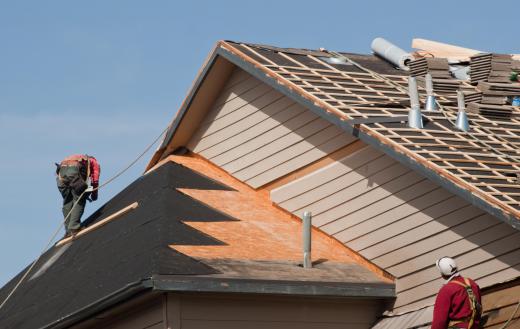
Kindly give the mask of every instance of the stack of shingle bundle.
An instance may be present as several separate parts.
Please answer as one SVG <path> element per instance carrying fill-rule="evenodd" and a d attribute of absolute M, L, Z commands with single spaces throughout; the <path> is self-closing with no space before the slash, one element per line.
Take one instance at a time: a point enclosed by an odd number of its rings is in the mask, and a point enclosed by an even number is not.
<path fill-rule="evenodd" d="M 410 69 L 410 75 L 415 77 L 420 76 L 424 76 L 428 73 L 432 74 L 432 78 L 449 79 L 451 78 L 448 61 L 446 58 L 422 58 L 417 60 L 411 61 L 408 65 Z"/>
<path fill-rule="evenodd" d="M 500 83 L 482 82 L 482 81 L 478 83 L 477 88 L 482 92 L 484 96 L 520 96 L 520 83 Z"/>
<path fill-rule="evenodd" d="M 468 104 L 467 109 L 469 113 L 477 113 L 487 117 L 491 117 L 497 119 L 505 119 L 511 117 L 514 107 L 510 105 L 511 103 L 511 99 L 516 96 L 520 96 L 520 84 L 516 83 L 514 84 L 510 82 L 506 83 L 496 83 L 479 81 L 477 87 L 482 93 L 482 98 L 480 103 L 472 102 Z"/>
<path fill-rule="evenodd" d="M 468 113 L 474 113 L 482 115 L 482 116 L 494 119 L 508 119 L 512 116 L 513 110 L 513 106 L 485 104 L 473 103 L 469 103 L 466 108 Z"/>
<path fill-rule="evenodd" d="M 465 98 L 465 104 L 467 105 L 468 103 L 475 102 L 482 102 L 483 94 L 480 92 L 472 92 L 470 93 L 465 93 L 464 100 Z"/>
<path fill-rule="evenodd" d="M 436 94 L 437 93 L 443 94 L 446 93 L 455 93 L 460 87 L 460 81 L 452 78 L 448 79 L 436 78 L 432 78 L 433 87 Z M 425 77 L 423 76 L 419 76 L 415 79 L 417 79 L 418 85 L 424 88 L 425 88 Z"/>
<path fill-rule="evenodd" d="M 512 56 L 505 54 L 482 53 L 471 57 L 470 60 L 470 78 L 472 83 L 477 83 L 480 81 L 484 81 L 504 83 L 510 82 L 510 80 L 513 64 Z"/>

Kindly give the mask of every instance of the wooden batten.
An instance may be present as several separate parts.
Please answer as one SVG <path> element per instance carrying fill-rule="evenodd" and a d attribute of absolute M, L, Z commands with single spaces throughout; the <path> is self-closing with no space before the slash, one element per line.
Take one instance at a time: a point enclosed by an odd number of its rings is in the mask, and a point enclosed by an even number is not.
<path fill-rule="evenodd" d="M 90 226 L 83 229 L 77 234 L 73 237 L 69 237 L 61 240 L 56 243 L 56 246 L 60 246 L 79 238 L 84 235 L 99 228 L 104 225 L 111 221 L 116 219 L 133 210 L 138 207 L 138 202 L 134 202 L 128 206 L 105 218 L 101 220 Z"/>

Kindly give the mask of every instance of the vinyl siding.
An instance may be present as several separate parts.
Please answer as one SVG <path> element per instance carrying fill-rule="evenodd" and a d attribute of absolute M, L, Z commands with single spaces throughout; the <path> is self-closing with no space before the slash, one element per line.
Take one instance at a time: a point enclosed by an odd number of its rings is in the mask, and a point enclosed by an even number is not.
<path fill-rule="evenodd" d="M 97 328 L 108 329 L 156 329 L 165 327 L 163 311 L 163 305 L 161 300 L 158 301 L 150 305 L 146 305 L 140 308 L 135 309 L 130 312 L 126 312 L 120 315 L 109 324 L 103 325 L 99 324 L 94 326 Z"/>
<path fill-rule="evenodd" d="M 279 297 L 245 296 L 241 297 L 229 295 L 225 296 L 213 296 L 205 295 L 195 296 L 183 295 L 178 297 L 179 303 L 177 313 L 181 317 L 176 326 L 186 329 L 248 328 L 255 329 L 273 328 L 288 329 L 293 328 L 318 329 L 351 328 L 355 329 L 370 328 L 375 321 L 380 310 L 380 306 L 377 301 L 361 300 L 336 300 L 308 299 L 284 297 Z"/>
<path fill-rule="evenodd" d="M 258 188 L 309 164 L 355 141 L 355 138 L 346 134 L 340 129 L 319 117 L 256 79 L 237 69 L 232 75 L 210 111 L 190 140 L 187 147 L 219 166 L 237 178 L 253 187 Z"/>
<path fill-rule="evenodd" d="M 465 274 L 475 279 L 484 287 L 520 276 L 520 232 L 501 222 L 371 147 L 366 147 L 333 163 L 271 191 L 271 199 L 283 208 L 299 216 L 305 211 L 313 212 L 313 224 L 395 276 L 398 297 L 394 306 L 396 312 L 408 311 L 433 303 L 435 295 L 443 282 L 433 264 L 435 259 L 447 255 L 455 256 Z"/>

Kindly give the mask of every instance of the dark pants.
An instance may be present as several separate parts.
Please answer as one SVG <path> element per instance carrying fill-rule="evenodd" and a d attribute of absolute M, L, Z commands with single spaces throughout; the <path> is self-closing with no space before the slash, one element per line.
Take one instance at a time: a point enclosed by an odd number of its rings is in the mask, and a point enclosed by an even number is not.
<path fill-rule="evenodd" d="M 57 186 L 63 198 L 63 207 L 62 209 L 65 220 L 64 224 L 66 233 L 70 233 L 72 229 L 77 231 L 80 227 L 81 219 L 85 206 L 87 197 L 84 193 L 80 200 L 81 195 L 86 188 L 86 184 L 79 171 L 79 167 L 75 166 L 61 166 L 57 179 Z"/>

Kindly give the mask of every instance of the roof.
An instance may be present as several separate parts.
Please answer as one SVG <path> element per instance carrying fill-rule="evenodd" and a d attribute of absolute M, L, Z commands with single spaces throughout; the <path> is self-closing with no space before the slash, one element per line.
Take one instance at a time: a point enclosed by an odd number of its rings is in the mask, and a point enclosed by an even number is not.
<path fill-rule="evenodd" d="M 175 291 L 272 294 L 314 296 L 393 298 L 395 285 L 381 271 L 364 264 L 363 259 L 323 233 L 315 230 L 313 240 L 314 256 L 320 263 L 310 270 L 299 267 L 300 252 L 298 247 L 301 234 L 301 223 L 287 213 L 273 206 L 268 200 L 216 170 L 211 170 L 202 160 L 189 157 L 171 157 L 131 184 L 87 219 L 84 225 L 92 225 L 134 202 L 138 202 L 138 207 L 65 245 L 52 248 L 45 253 L 33 271 L 3 308 L 0 317 L 0 328 L 62 328 L 115 303 L 145 291 Z M 23 273 L 23 271 L 0 290 L 0 300 L 6 296 Z M 264 251 L 257 254 L 254 249 L 260 245 Z M 212 201 L 216 195 L 224 206 Z M 254 200 L 246 204 L 238 201 Z"/>
<path fill-rule="evenodd" d="M 458 130 L 453 125 L 457 115 L 456 89 L 461 88 L 467 96 L 479 94 L 479 90 L 468 82 L 451 79 L 443 80 L 445 84 L 434 81 L 435 94 L 445 110 L 435 113 L 423 113 L 425 129 L 408 128 L 406 121 L 410 107 L 407 92 L 407 73 L 396 69 L 389 63 L 376 56 L 340 53 L 350 59 L 348 63 L 334 64 L 328 60 L 334 52 L 266 46 L 228 41 L 219 41 L 212 52 L 182 107 L 173 122 L 163 143 L 148 166 L 152 165 L 169 154 L 168 146 L 175 140 L 175 134 L 202 82 L 218 58 L 223 58 L 242 69 L 331 122 L 436 182 L 440 185 L 516 228 L 520 230 L 520 185 L 515 178 L 520 169 L 519 156 L 520 133 L 519 108 L 511 107 L 511 116 L 506 118 L 494 118 L 478 113 L 468 113 L 471 129 L 469 134 Z M 424 88 L 419 91 L 424 95 Z"/>

